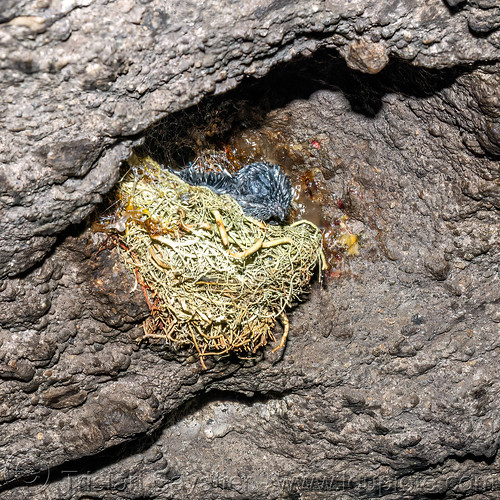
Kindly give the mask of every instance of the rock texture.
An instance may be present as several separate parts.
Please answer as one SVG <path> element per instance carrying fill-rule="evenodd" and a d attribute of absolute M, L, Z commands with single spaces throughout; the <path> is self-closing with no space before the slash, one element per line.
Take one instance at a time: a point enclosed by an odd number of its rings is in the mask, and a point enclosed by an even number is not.
<path fill-rule="evenodd" d="M 0 374 L 0 474 L 2 498 L 333 498 L 495 498 L 500 495 L 499 324 L 499 226 L 500 86 L 498 8 L 494 2 L 371 2 L 205 2 L 114 2 L 42 1 L 5 2 L 0 17 L 0 85 L 3 97 L 0 178 Z M 157 121 L 211 96 L 201 107 L 234 101 L 265 118 L 247 130 L 235 129 L 233 145 L 257 144 L 269 160 L 287 164 L 296 174 L 313 168 L 322 205 L 320 218 L 330 225 L 345 212 L 360 238 L 362 251 L 315 288 L 309 300 L 291 314 L 291 331 L 286 353 L 264 350 L 254 361 L 223 360 L 202 371 L 198 363 L 155 348 L 136 345 L 147 310 L 142 294 L 111 250 L 101 251 L 103 240 L 80 225 L 117 180 L 120 161 Z"/>
<path fill-rule="evenodd" d="M 362 0 L 354 2 L 308 2 L 303 5 L 282 0 L 242 2 L 204 2 L 202 9 L 195 1 L 154 2 L 71 0 L 38 1 L 7 2 L 2 13 L 0 48 L 1 89 L 4 105 L 1 117 L 5 129 L 0 145 L 2 159 L 0 200 L 5 213 L 0 226 L 0 276 L 14 275 L 33 266 L 50 250 L 58 233 L 87 216 L 116 180 L 118 162 L 129 154 L 132 139 L 161 117 L 199 101 L 205 95 L 223 92 L 234 87 L 247 75 L 263 76 L 277 63 L 290 60 L 299 54 L 308 55 L 320 47 L 337 48 L 351 67 L 373 74 L 383 69 L 391 56 L 410 61 L 417 65 L 441 68 L 458 64 L 495 61 L 500 47 L 497 7 L 486 2 L 472 2 L 452 11 L 439 0 L 415 7 L 414 2 L 381 2 Z M 471 23 L 484 34 L 478 37 L 470 27 Z M 493 133 L 498 143 L 498 129 Z"/>

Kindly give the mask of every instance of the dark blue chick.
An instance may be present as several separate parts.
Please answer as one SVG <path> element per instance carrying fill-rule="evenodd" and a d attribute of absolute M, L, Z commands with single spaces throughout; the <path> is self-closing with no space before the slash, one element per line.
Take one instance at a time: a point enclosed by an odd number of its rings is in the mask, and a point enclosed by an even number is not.
<path fill-rule="evenodd" d="M 197 165 L 175 173 L 184 181 L 192 185 L 200 185 L 208 187 L 218 194 L 229 194 L 239 203 L 246 215 L 274 224 L 281 223 L 285 220 L 290 210 L 293 194 L 291 181 L 279 166 L 265 162 L 258 162 L 247 165 L 233 174 L 224 169 L 218 172 L 211 170 L 206 170 Z"/>

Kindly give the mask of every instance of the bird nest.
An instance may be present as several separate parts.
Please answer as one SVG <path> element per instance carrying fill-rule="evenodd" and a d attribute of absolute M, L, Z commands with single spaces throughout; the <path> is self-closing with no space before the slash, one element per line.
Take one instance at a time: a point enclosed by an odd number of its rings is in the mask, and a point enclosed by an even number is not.
<path fill-rule="evenodd" d="M 143 288 L 151 313 L 144 324 L 145 338 L 162 338 L 170 345 L 193 346 L 197 351 L 204 366 L 204 356 L 234 353 L 241 356 L 254 352 L 270 340 L 275 340 L 272 332 L 278 317 L 283 318 L 284 333 L 278 348 L 284 345 L 288 331 L 288 322 L 284 313 L 286 308 L 299 301 L 308 290 L 313 275 L 324 262 L 321 231 L 305 219 L 286 226 L 269 225 L 245 215 L 237 202 L 228 195 L 219 196 L 208 188 L 188 185 L 174 174 L 165 170 L 150 158 L 133 157 L 129 162 L 130 169 L 118 185 L 119 207 L 113 217 L 113 225 L 118 231 L 119 249 L 126 264 Z"/>

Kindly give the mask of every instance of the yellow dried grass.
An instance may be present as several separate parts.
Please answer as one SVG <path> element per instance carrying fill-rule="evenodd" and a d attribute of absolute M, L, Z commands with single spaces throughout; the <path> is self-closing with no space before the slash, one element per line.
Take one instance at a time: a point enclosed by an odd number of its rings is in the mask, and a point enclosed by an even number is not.
<path fill-rule="evenodd" d="M 321 231 L 307 220 L 283 226 L 268 225 L 245 215 L 237 202 L 230 195 L 220 196 L 205 187 L 191 186 L 161 167 L 149 157 L 129 159 L 130 169 L 119 184 L 118 193 L 121 203 L 115 214 L 115 221 L 125 221 L 125 231 L 120 234 L 120 250 L 125 261 L 147 293 L 152 315 L 144 324 L 145 338 L 163 338 L 169 345 L 194 346 L 202 359 L 209 355 L 226 355 L 233 352 L 241 356 L 253 353 L 271 339 L 276 320 L 289 307 L 302 299 L 314 274 L 324 263 Z"/>

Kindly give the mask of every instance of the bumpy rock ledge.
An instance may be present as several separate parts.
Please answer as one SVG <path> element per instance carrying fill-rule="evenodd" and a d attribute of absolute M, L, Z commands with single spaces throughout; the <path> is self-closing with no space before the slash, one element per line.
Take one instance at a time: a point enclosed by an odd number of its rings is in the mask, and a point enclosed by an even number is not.
<path fill-rule="evenodd" d="M 499 363 L 498 182 L 500 89 L 498 11 L 493 2 L 400 2 L 391 6 L 378 2 L 250 2 L 235 4 L 180 2 L 85 2 L 7 2 L 0 16 L 0 84 L 6 105 L 2 113 L 0 205 L 0 354 L 1 498 L 329 498 L 336 494 L 349 498 L 494 498 L 499 495 Z M 331 223 L 344 212 L 360 236 L 361 252 L 314 289 L 309 300 L 291 314 L 291 336 L 285 353 L 266 349 L 253 361 L 223 360 L 204 372 L 196 362 L 135 344 L 148 310 L 140 292 L 112 251 L 98 252 L 103 240 L 87 230 L 84 221 L 117 180 L 119 163 L 151 127 L 176 112 L 193 119 L 200 115 L 189 107 L 200 102 L 200 110 L 232 102 L 247 106 L 235 121 L 240 140 L 256 141 L 272 161 L 291 161 L 297 169 L 314 170 L 323 203 L 320 216 Z M 263 117 L 246 131 L 241 120 L 253 114 Z"/>

